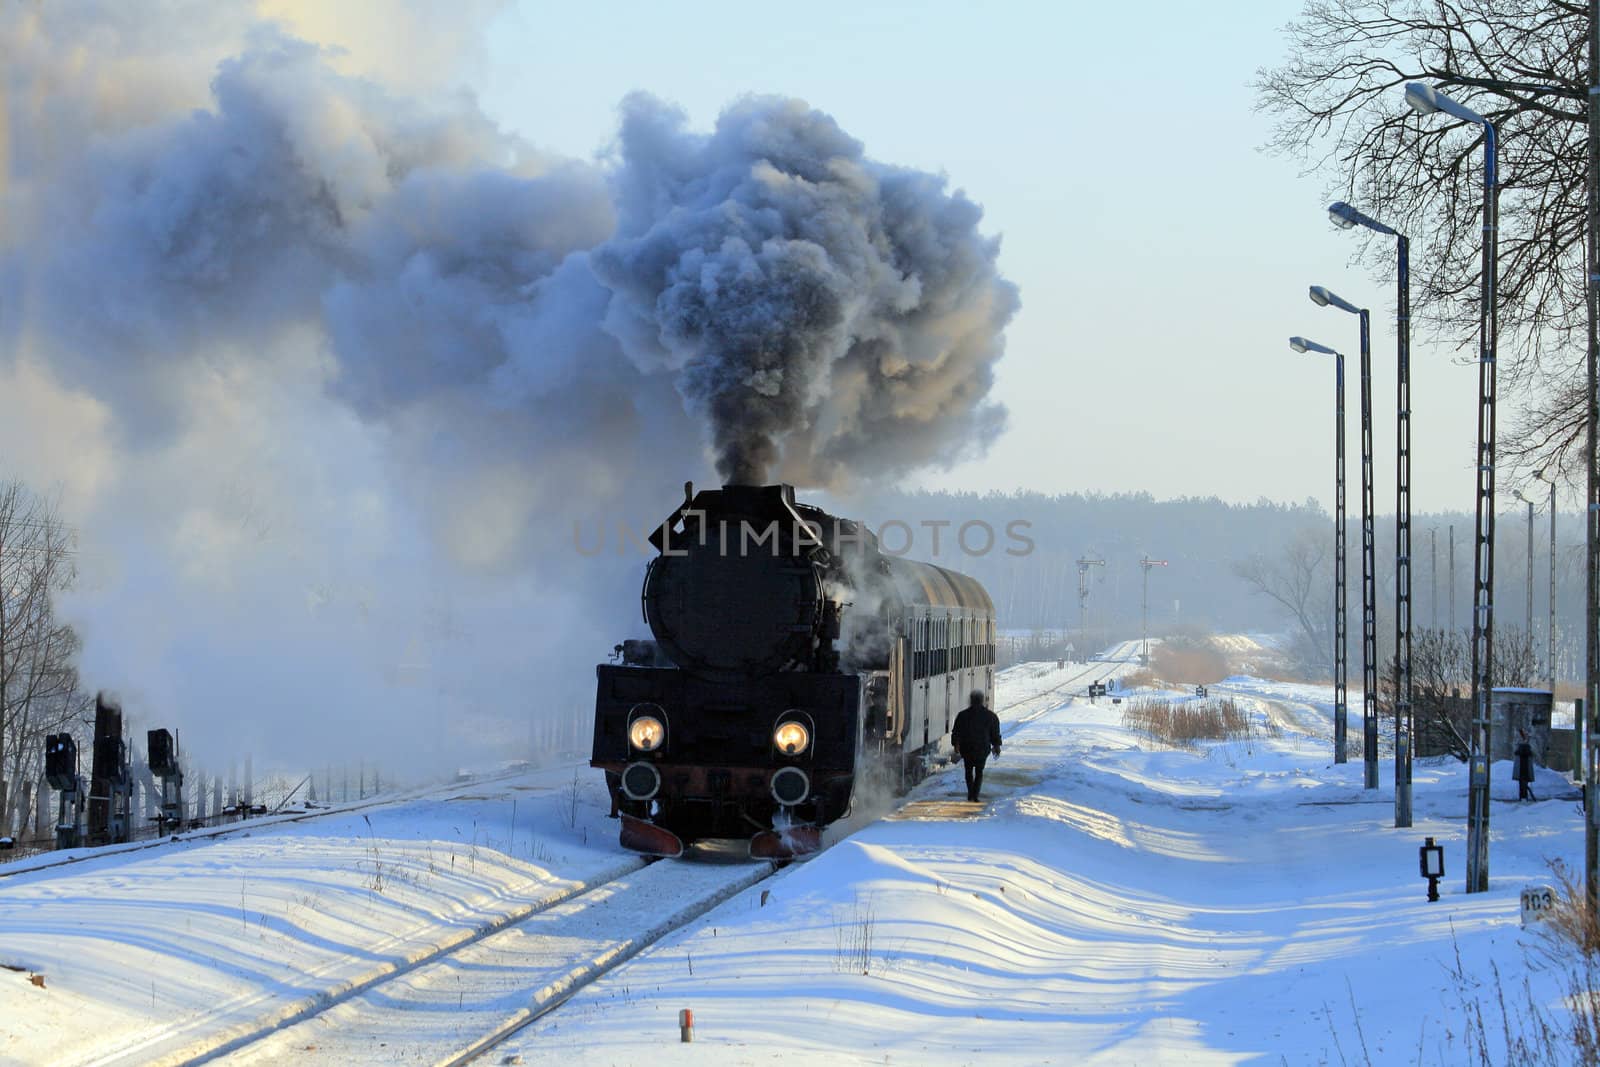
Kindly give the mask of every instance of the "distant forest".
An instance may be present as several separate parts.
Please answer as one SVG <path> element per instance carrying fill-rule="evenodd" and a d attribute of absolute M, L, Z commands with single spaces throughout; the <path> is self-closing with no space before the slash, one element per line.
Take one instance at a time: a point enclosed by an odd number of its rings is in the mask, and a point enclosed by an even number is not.
<path fill-rule="evenodd" d="M 1270 568 L 1284 565 L 1297 543 L 1327 547 L 1316 561 L 1314 612 L 1331 613 L 1333 518 L 1315 502 L 1233 504 L 1214 498 L 1155 499 L 1148 494 L 945 493 L 920 491 L 878 493 L 863 503 L 812 500 L 842 514 L 865 519 L 896 550 L 907 540 L 904 523 L 912 534 L 908 555 L 972 574 L 990 590 L 1004 629 L 1079 629 L 1078 559 L 1103 559 L 1104 566 L 1092 566 L 1085 621 L 1093 640 L 1135 637 L 1141 626 L 1141 556 L 1169 561 L 1149 574 L 1149 617 L 1152 636 L 1191 627 L 1226 632 L 1290 632 L 1296 624 L 1284 607 L 1255 591 L 1239 570 L 1253 560 Z M 1413 626 L 1450 629 L 1449 529 L 1455 527 L 1455 626 L 1468 627 L 1472 592 L 1473 518 L 1470 514 L 1414 514 L 1412 522 Z M 1582 659 L 1583 529 L 1578 516 L 1557 516 L 1557 660 L 1563 676 Z M 1520 508 L 1498 516 L 1496 532 L 1496 627 L 1524 629 L 1528 586 L 1526 511 Z M 1394 623 L 1394 517 L 1379 514 L 1375 524 L 1379 646 L 1387 650 Z M 1548 613 L 1549 519 L 1542 510 L 1533 520 L 1533 634 L 1542 661 Z M 1360 626 L 1361 529 L 1358 514 L 1351 514 L 1346 536 L 1352 654 L 1358 654 Z M 975 519 L 995 531 L 995 546 L 985 554 L 968 554 L 957 543 L 957 529 Z M 1008 524 L 1023 521 L 1033 550 L 1020 556 L 1006 551 L 1026 547 L 1006 534 Z M 984 526 L 967 530 L 967 546 L 979 550 L 986 539 Z M 936 555 L 928 522 L 944 522 Z M 1351 492 L 1352 512 L 1359 507 L 1358 493 Z"/>

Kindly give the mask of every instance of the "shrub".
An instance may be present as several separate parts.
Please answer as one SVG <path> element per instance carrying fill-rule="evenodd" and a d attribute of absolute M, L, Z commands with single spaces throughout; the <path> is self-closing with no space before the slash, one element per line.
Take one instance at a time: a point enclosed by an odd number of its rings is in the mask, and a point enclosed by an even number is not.
<path fill-rule="evenodd" d="M 1142 697 L 1133 700 L 1123 713 L 1123 725 L 1167 744 L 1182 747 L 1193 747 L 1196 742 L 1207 740 L 1233 740 L 1250 738 L 1253 732 L 1249 716 L 1240 710 L 1234 700 L 1226 697 L 1201 701 L 1175 701 L 1160 698 Z"/>

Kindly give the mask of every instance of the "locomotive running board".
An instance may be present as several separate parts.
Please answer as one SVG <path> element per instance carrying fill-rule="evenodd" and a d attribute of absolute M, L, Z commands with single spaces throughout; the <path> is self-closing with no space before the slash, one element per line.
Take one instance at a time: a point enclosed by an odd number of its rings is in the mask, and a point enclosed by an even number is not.
<path fill-rule="evenodd" d="M 815 853 L 821 849 L 821 828 L 812 824 L 796 824 L 780 831 L 768 830 L 760 831 L 752 836 L 749 843 L 749 856 L 756 859 L 790 859 Z"/>
<path fill-rule="evenodd" d="M 619 813 L 620 827 L 619 842 L 621 847 L 638 853 L 675 859 L 683 854 L 684 847 L 680 838 L 669 830 L 624 813 Z"/>

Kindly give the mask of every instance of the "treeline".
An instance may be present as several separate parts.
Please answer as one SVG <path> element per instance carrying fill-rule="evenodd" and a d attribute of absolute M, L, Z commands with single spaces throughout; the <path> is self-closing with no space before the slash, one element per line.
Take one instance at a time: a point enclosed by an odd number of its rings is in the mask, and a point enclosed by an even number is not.
<path fill-rule="evenodd" d="M 1294 614 L 1246 577 L 1251 561 L 1282 567 L 1296 542 L 1320 549 L 1308 565 L 1306 612 L 1315 619 L 1332 615 L 1333 535 L 1331 516 L 1315 501 L 1230 503 L 1211 496 L 1158 500 L 1147 493 L 1110 494 L 970 493 L 892 490 L 862 502 L 816 500 L 831 510 L 865 519 L 898 551 L 912 534 L 903 554 L 964 571 L 985 582 L 1006 629 L 1079 629 L 1079 558 L 1105 561 L 1087 568 L 1088 596 L 1082 620 L 1090 631 L 1125 638 L 1140 633 L 1143 557 L 1168 561 L 1149 574 L 1149 616 L 1152 635 L 1190 626 L 1226 632 L 1294 632 Z M 1466 513 L 1414 514 L 1412 522 L 1412 625 L 1447 630 L 1469 626 L 1472 594 L 1472 517 Z M 1577 516 L 1558 517 L 1556 659 L 1563 676 L 1582 660 L 1583 530 Z M 1497 525 L 1496 610 L 1499 623 L 1524 627 L 1529 576 L 1526 513 L 1501 514 Z M 1379 636 L 1392 632 L 1395 576 L 1393 516 L 1380 515 L 1374 524 Z M 1548 612 L 1549 536 L 1548 515 L 1538 514 L 1533 529 L 1534 639 L 1542 663 Z M 1361 534 L 1359 516 L 1351 516 L 1347 530 L 1350 629 L 1358 643 L 1360 619 Z M 1451 615 L 1450 527 L 1455 529 L 1454 611 Z M 989 530 L 994 543 L 983 551 Z"/>

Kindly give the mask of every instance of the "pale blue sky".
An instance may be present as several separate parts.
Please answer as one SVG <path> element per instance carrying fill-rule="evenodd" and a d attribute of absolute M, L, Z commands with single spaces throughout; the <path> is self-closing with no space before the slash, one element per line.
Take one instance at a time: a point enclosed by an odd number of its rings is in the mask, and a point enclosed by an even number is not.
<path fill-rule="evenodd" d="M 1002 270 L 1021 287 L 1023 307 L 1011 327 L 996 394 L 1011 410 L 1010 429 L 985 459 L 922 478 L 928 486 L 1214 495 L 1233 500 L 1331 498 L 1333 370 L 1327 359 L 1292 354 L 1285 338 L 1298 332 L 1349 352 L 1350 448 L 1357 444 L 1356 319 L 1309 303 L 1305 287 L 1319 283 L 1374 311 L 1374 399 L 1378 510 L 1393 510 L 1393 281 L 1369 278 L 1347 264 L 1354 240 L 1325 221 L 1324 175 L 1299 177 L 1299 163 L 1262 154 L 1268 119 L 1253 112 L 1253 72 L 1283 57 L 1282 26 L 1299 11 L 1299 0 L 1265 0 L 1221 6 L 1159 1 L 1140 5 L 888 3 L 526 3 L 492 25 L 488 61 L 468 77 L 491 115 L 540 146 L 573 156 L 593 156 L 613 134 L 616 104 L 629 90 L 644 89 L 676 102 L 704 129 L 727 102 L 748 91 L 798 96 L 833 115 L 876 159 L 945 173 L 986 209 L 986 231 L 1003 235 Z M 1414 348 L 1413 507 L 1471 508 L 1476 372 L 1419 343 Z"/>

